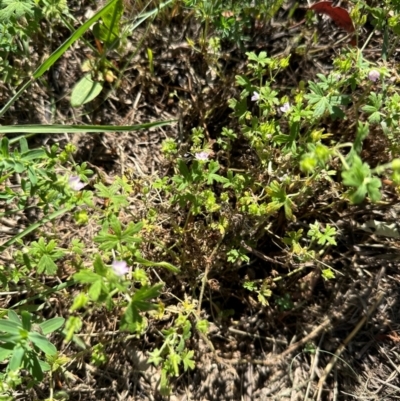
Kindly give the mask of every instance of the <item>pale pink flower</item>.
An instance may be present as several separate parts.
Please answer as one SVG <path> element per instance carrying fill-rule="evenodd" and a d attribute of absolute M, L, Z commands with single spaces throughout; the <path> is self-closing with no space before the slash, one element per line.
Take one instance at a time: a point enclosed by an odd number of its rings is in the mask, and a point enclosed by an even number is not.
<path fill-rule="evenodd" d="M 368 74 L 368 79 L 373 82 L 375 83 L 380 77 L 380 75 L 379 71 L 375 70 L 371 70 Z"/>
<path fill-rule="evenodd" d="M 287 102 L 282 105 L 284 106 L 279 107 L 280 111 L 283 113 L 287 113 L 290 109 L 291 108 L 290 103 Z"/>
<path fill-rule="evenodd" d="M 126 262 L 122 260 L 123 261 L 118 261 L 114 260 L 112 263 L 112 268 L 114 272 L 117 276 L 122 276 L 128 273 L 129 271 L 129 269 Z"/>
<path fill-rule="evenodd" d="M 86 184 L 80 181 L 80 178 L 77 176 L 71 176 L 68 181 L 68 183 L 71 189 L 75 191 L 80 191 Z"/>
<path fill-rule="evenodd" d="M 206 152 L 198 152 L 200 153 L 196 153 L 195 156 L 196 160 L 203 161 L 207 161 L 209 157 L 209 154 Z"/>
<path fill-rule="evenodd" d="M 253 94 L 252 98 L 251 96 L 251 101 L 255 101 L 254 102 L 258 101 L 260 97 L 258 92 L 254 91 Z"/>

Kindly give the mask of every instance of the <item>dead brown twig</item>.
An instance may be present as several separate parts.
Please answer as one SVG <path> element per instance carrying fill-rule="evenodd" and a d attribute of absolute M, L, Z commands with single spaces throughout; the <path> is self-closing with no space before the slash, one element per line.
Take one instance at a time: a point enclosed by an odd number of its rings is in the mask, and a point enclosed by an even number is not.
<path fill-rule="evenodd" d="M 267 359 L 263 360 L 251 359 L 250 358 L 238 359 L 228 361 L 229 364 L 242 364 L 249 363 L 261 365 L 266 366 L 272 366 L 279 362 L 290 354 L 316 337 L 331 326 L 331 320 L 328 316 L 323 322 L 310 333 L 306 336 L 297 342 L 291 345 L 284 351 L 280 354 L 274 357 Z M 217 361 L 221 360 L 221 358 L 218 358 Z"/>
<path fill-rule="evenodd" d="M 248 245 L 243 241 L 241 241 L 240 245 L 246 250 L 261 259 L 265 261 L 281 265 L 285 266 L 285 263 L 283 263 L 267 256 L 264 254 L 256 250 L 250 246 Z"/>

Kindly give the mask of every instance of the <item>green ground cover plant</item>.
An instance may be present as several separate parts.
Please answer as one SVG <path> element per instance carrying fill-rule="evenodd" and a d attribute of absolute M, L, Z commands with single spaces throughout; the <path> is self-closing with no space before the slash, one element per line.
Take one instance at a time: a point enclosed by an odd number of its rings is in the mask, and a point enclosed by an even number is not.
<path fill-rule="evenodd" d="M 264 51 L 243 51 L 244 66 L 235 76 L 235 94 L 225 100 L 231 110 L 226 124 L 211 135 L 206 125 L 192 126 L 183 145 L 176 136 L 165 139 L 161 147 L 166 169 L 150 177 L 132 178 L 127 174 L 115 175 L 110 183 L 86 162 L 75 162 L 76 145 L 31 148 L 30 137 L 40 134 L 126 132 L 170 126 L 176 120 L 164 120 L 134 125 L 28 125 L 0 126 L 0 198 L 3 204 L 1 217 L 17 216 L 22 211 L 28 218 L 27 227 L 0 243 L 0 251 L 11 253 L 13 264 L 0 264 L 0 280 L 3 293 L 12 297 L 0 310 L 0 361 L 6 368 L 0 375 L 0 399 L 13 400 L 18 389 L 34 389 L 44 383 L 48 388 L 45 400 L 67 399 L 65 392 L 56 390 L 56 374 L 67 376 L 74 361 L 86 357 L 93 366 L 101 367 L 109 363 L 108 345 L 151 336 L 155 343 L 147 353 L 147 362 L 160 369 L 159 395 L 172 395 L 177 378 L 197 368 L 199 339 L 215 357 L 215 348 L 209 337 L 210 324 L 230 317 L 234 312 L 208 294 L 213 280 L 230 281 L 240 293 L 255 295 L 258 309 L 277 305 L 282 312 L 294 309 L 296 301 L 284 284 L 294 277 L 302 277 L 312 261 L 325 281 L 334 281 L 339 273 L 324 258 L 338 243 L 338 230 L 315 199 L 322 198 L 326 209 L 378 203 L 385 199 L 383 180 L 389 181 L 394 195 L 400 186 L 399 124 L 400 114 L 398 80 L 393 54 L 399 33 L 397 27 L 400 4 L 387 0 L 378 6 L 354 1 L 351 17 L 355 27 L 357 45 L 344 45 L 332 59 L 329 72 L 316 74 L 311 81 L 298 80 L 298 86 L 282 87 L 278 81 L 291 64 L 291 54 L 271 55 Z M 72 106 L 78 108 L 93 102 L 108 88 L 110 94 L 124 73 L 124 68 L 117 68 L 109 56 L 122 58 L 128 35 L 142 23 L 155 21 L 159 13 L 181 8 L 198 20 L 203 32 L 197 40 L 186 38 L 189 45 L 216 49 L 215 57 L 205 57 L 212 67 L 220 71 L 219 46 L 226 40 L 237 44 L 241 52 L 246 48 L 246 31 L 256 19 L 273 19 L 284 1 L 245 3 L 190 1 L 148 4 L 133 21 L 125 19 L 123 1 L 115 0 L 107 3 L 79 26 L 51 55 L 25 75 L 23 70 L 9 65 L 9 57 L 21 57 L 25 54 L 19 45 L 29 38 L 27 30 L 43 35 L 40 18 L 62 21 L 69 28 L 74 20 L 64 3 L 1 2 L 0 17 L 8 49 L 0 54 L 0 67 L 8 83 L 21 84 L 0 111 L 1 116 L 77 42 L 92 30 L 97 58 L 86 63 L 70 94 Z M 278 269 L 262 278 L 238 278 L 237 271 L 250 263 L 250 253 L 261 240 L 273 244 L 279 252 Z M 82 338 L 88 321 L 96 315 L 114 316 L 116 337 L 89 347 Z M 359 42 L 367 14 L 374 30 L 384 31 L 384 46 L 378 63 L 364 54 L 372 35 L 363 43 Z M 372 132 L 385 138 L 387 158 L 367 160 L 363 152 L 365 142 Z M 48 314 L 50 298 L 65 297 L 62 317 Z M 58 228 L 67 222 L 69 231 L 83 229 L 84 235 L 64 238 Z M 147 47 L 149 73 L 155 75 L 155 54 Z M 311 12 L 303 23 L 313 25 L 317 17 Z M 134 53 L 143 49 L 139 40 Z M 335 124 L 343 124 L 343 131 L 335 129 Z M 17 39 L 9 36 L 18 29 Z M 237 155 L 239 146 L 247 150 Z M 301 216 L 303 227 L 296 225 Z"/>

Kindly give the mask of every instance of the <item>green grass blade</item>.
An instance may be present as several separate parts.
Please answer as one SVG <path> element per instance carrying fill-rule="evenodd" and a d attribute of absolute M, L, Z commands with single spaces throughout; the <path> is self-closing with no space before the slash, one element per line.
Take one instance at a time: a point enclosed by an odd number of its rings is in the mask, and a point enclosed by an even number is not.
<path fill-rule="evenodd" d="M 0 126 L 0 133 L 27 133 L 46 134 L 51 133 L 55 134 L 60 133 L 82 133 L 121 132 L 134 131 L 142 129 L 146 129 L 164 126 L 175 122 L 175 120 L 168 120 L 166 121 L 146 123 L 129 126 L 98 125 L 89 125 L 85 126 L 75 125 L 64 125 L 60 124 L 48 125 L 42 125 L 38 124 L 30 125 L 22 125 Z"/>
<path fill-rule="evenodd" d="M 4 114 L 11 106 L 15 101 L 15 100 L 19 98 L 19 97 L 33 82 L 33 78 L 30 78 L 26 83 L 21 86 L 21 87 L 11 98 L 3 107 L 0 111 L 0 116 L 1 118 Z"/>
<path fill-rule="evenodd" d="M 55 286 L 46 290 L 42 291 L 31 297 L 22 300 L 11 306 L 11 308 L 17 308 L 22 305 L 27 304 L 28 304 L 33 301 L 39 299 L 45 299 L 46 296 L 53 294 L 64 289 L 75 285 L 76 284 L 74 280 L 69 280 L 69 281 L 58 284 Z"/>
<path fill-rule="evenodd" d="M 114 3 L 119 0 L 112 0 L 82 25 L 57 49 L 53 52 L 45 62 L 43 62 L 41 66 L 37 68 L 33 74 L 33 78 L 38 78 L 44 74 L 66 51 L 69 47 L 85 33 L 92 25 L 94 23 L 114 7 Z"/>
<path fill-rule="evenodd" d="M 153 9 L 138 16 L 137 18 L 128 28 L 129 31 L 132 32 L 145 21 L 150 18 L 154 18 L 162 9 L 166 7 L 174 1 L 172 0 L 166 0 L 168 1 L 159 4 L 158 7 Z"/>

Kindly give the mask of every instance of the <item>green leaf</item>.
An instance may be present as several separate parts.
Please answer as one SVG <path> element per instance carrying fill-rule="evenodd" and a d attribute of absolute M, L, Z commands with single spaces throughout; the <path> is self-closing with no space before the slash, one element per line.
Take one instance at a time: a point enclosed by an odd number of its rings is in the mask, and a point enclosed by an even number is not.
<path fill-rule="evenodd" d="M 8 358 L 9 354 L 10 356 L 13 351 L 15 346 L 15 344 L 13 343 L 7 342 L 9 343 L 4 343 L 0 344 L 0 362 L 1 362 Z"/>
<path fill-rule="evenodd" d="M 46 365 L 48 366 L 49 365 L 44 362 L 40 361 L 36 355 L 32 352 L 31 352 L 26 356 L 27 362 L 26 360 L 25 368 L 30 372 L 32 376 L 36 381 L 41 382 L 43 379 L 43 373 L 42 366 L 41 362 Z"/>
<path fill-rule="evenodd" d="M 103 262 L 100 255 L 98 253 L 95 257 L 95 259 L 93 265 L 95 273 L 102 277 L 106 277 L 106 275 L 109 269 L 107 267 Z"/>
<path fill-rule="evenodd" d="M 142 239 L 140 237 L 136 237 L 132 235 L 140 231 L 143 226 L 142 222 L 135 224 L 131 222 L 128 225 L 125 230 L 123 230 L 121 224 L 115 216 L 110 217 L 110 225 L 103 225 L 101 232 L 94 238 L 94 241 L 101 244 L 100 249 L 108 250 L 113 249 L 121 244 L 125 244 L 128 246 L 133 244 L 142 242 Z M 110 228 L 115 233 L 110 233 Z M 123 195 L 124 199 L 127 198 Z"/>
<path fill-rule="evenodd" d="M 374 124 L 378 124 L 381 120 L 381 117 L 384 116 L 382 113 L 378 112 L 374 112 L 369 116 L 368 121 Z"/>
<path fill-rule="evenodd" d="M 71 316 L 67 320 L 63 334 L 66 336 L 65 341 L 68 342 L 75 337 L 74 334 L 75 333 L 80 331 L 82 327 L 82 321 L 79 317 Z M 82 349 L 86 349 L 86 346 L 82 341 L 78 342 L 79 337 L 77 337 L 73 340 L 79 345 L 77 346 L 83 346 Z"/>
<path fill-rule="evenodd" d="M 38 273 L 43 273 L 43 272 L 48 275 L 53 275 L 57 273 L 58 266 L 57 268 L 57 266 L 54 262 L 50 255 L 46 254 L 40 258 L 40 259 L 38 263 Z"/>
<path fill-rule="evenodd" d="M 372 177 L 369 181 L 367 185 L 367 189 L 369 197 L 370 198 L 372 202 L 378 202 L 381 198 L 382 194 L 380 190 L 382 184 L 380 179 L 376 177 Z"/>
<path fill-rule="evenodd" d="M 8 369 L 8 370 L 15 371 L 22 367 L 22 362 L 25 352 L 25 348 L 19 345 L 14 348 L 12 357 L 9 362 Z"/>
<path fill-rule="evenodd" d="M 327 224 L 326 228 L 325 228 L 323 237 L 327 243 L 328 242 L 330 245 L 334 245 L 336 246 L 337 244 L 335 240 L 336 233 L 336 229 L 328 224 Z"/>
<path fill-rule="evenodd" d="M 32 166 L 28 166 L 28 173 L 29 179 L 32 184 L 32 185 L 36 185 L 38 181 L 37 176 L 35 172 L 35 170 Z"/>
<path fill-rule="evenodd" d="M 47 157 L 46 151 L 43 149 L 32 149 L 34 150 L 30 150 L 24 153 L 22 153 L 21 158 L 22 159 L 25 161 L 29 161 L 41 159 Z"/>
<path fill-rule="evenodd" d="M 106 198 L 109 200 L 109 205 L 108 207 L 117 213 L 119 212 L 121 208 L 128 205 L 127 196 L 126 194 L 120 194 L 121 187 L 116 181 L 110 186 L 106 186 L 101 183 L 93 185 L 99 191 L 98 196 Z"/>
<path fill-rule="evenodd" d="M 1 4 L 2 8 L 0 10 L 0 21 L 4 22 L 8 21 L 12 18 L 18 19 L 24 16 L 33 16 L 34 11 L 33 11 L 35 3 L 31 0 L 2 0 L 0 4 Z"/>
<path fill-rule="evenodd" d="M 19 342 L 21 339 L 21 335 L 19 334 L 0 334 L 0 342 L 7 343 L 11 343 L 15 344 Z"/>
<path fill-rule="evenodd" d="M 318 118 L 323 116 L 328 109 L 329 111 L 329 102 L 327 98 L 325 97 L 321 97 L 315 104 L 314 108 L 314 112 L 313 114 L 315 118 Z M 310 101 L 311 103 L 311 100 L 317 100 L 312 98 Z"/>
<path fill-rule="evenodd" d="M 189 369 L 194 369 L 195 367 L 195 361 L 193 360 L 194 352 L 193 350 L 189 350 L 182 353 L 182 361 L 184 366 L 184 370 L 185 372 Z"/>
<path fill-rule="evenodd" d="M 183 352 L 185 345 L 185 341 L 183 337 L 181 337 L 178 344 L 175 348 L 176 352 L 180 353 Z"/>
<path fill-rule="evenodd" d="M 191 178 L 189 170 L 184 160 L 180 159 L 179 159 L 177 163 L 180 174 L 183 176 L 186 181 L 190 182 L 191 180 Z"/>
<path fill-rule="evenodd" d="M 310 229 L 307 234 L 310 237 L 320 245 L 324 246 L 327 242 L 332 245 L 337 245 L 334 237 L 335 237 L 336 233 L 336 229 L 328 224 L 327 224 L 325 229 L 320 230 L 320 226 L 318 221 L 316 221 L 315 224 L 310 224 Z"/>
<path fill-rule="evenodd" d="M 360 185 L 357 189 L 350 191 L 349 196 L 350 199 L 352 203 L 357 204 L 361 203 L 365 198 L 367 194 L 367 187 L 364 185 Z"/>
<path fill-rule="evenodd" d="M 333 271 L 329 268 L 327 269 L 323 269 L 322 271 L 322 275 L 323 279 L 327 280 L 334 279 L 335 277 L 335 275 Z"/>
<path fill-rule="evenodd" d="M 26 137 L 21 137 L 19 141 L 20 150 L 21 154 L 24 154 L 28 152 L 29 151 L 29 147 L 28 142 Z"/>
<path fill-rule="evenodd" d="M 147 301 L 153 298 L 159 296 L 163 284 L 159 284 L 151 287 L 144 286 L 140 289 L 136 291 L 124 313 L 121 320 L 121 329 L 126 330 L 137 333 L 141 333 L 146 327 L 146 322 L 140 314 L 141 311 L 146 311 L 157 308 L 157 306 Z"/>
<path fill-rule="evenodd" d="M 369 167 L 367 163 L 362 163 L 361 159 L 357 156 L 354 156 L 353 163 L 349 169 L 349 170 L 342 172 L 343 184 L 347 186 L 353 186 L 358 187 L 364 184 L 364 180 L 372 174 Z"/>
<path fill-rule="evenodd" d="M 110 45 L 119 38 L 120 34 L 120 29 L 119 29 L 121 17 L 123 12 L 123 6 L 121 0 L 117 0 L 113 8 L 109 9 L 107 13 L 103 15 L 102 20 L 102 25 L 99 21 L 93 28 L 93 33 L 96 38 L 104 42 L 108 45 Z"/>
<path fill-rule="evenodd" d="M 152 266 L 161 267 L 165 268 L 174 273 L 179 273 L 180 269 L 171 264 L 167 262 L 156 262 L 150 261 L 141 257 L 140 255 L 136 254 L 135 255 L 135 261 L 145 266 Z"/>
<path fill-rule="evenodd" d="M 347 171 L 342 172 L 343 185 L 355 187 L 356 188 L 350 191 L 350 200 L 356 204 L 362 202 L 368 193 L 371 201 L 375 202 L 381 198 L 381 190 L 380 192 L 381 183 L 380 179 L 376 177 L 371 177 L 371 171 L 369 165 L 362 162 L 359 156 L 352 154 L 353 163 Z"/>
<path fill-rule="evenodd" d="M 45 337 L 39 333 L 35 332 L 30 332 L 28 337 L 33 344 L 34 344 L 47 355 L 54 355 L 58 352 L 57 351 L 56 347 Z"/>
<path fill-rule="evenodd" d="M 153 363 L 156 367 L 161 363 L 163 359 L 161 356 L 161 350 L 160 350 L 156 348 L 154 351 L 149 353 L 148 363 Z"/>
<path fill-rule="evenodd" d="M 240 86 L 251 88 L 252 86 L 250 79 L 248 77 L 244 76 L 237 75 L 235 78 L 236 78 L 236 84 Z"/>
<path fill-rule="evenodd" d="M 99 280 L 98 280 L 91 285 L 88 291 L 88 294 L 90 298 L 94 301 L 96 301 L 99 299 L 101 292 L 102 286 L 102 282 Z"/>
<path fill-rule="evenodd" d="M 82 308 L 87 304 L 89 300 L 88 296 L 84 293 L 79 293 L 74 299 L 73 304 L 70 308 L 71 313 L 73 311 L 74 311 L 78 310 Z"/>
<path fill-rule="evenodd" d="M 287 198 L 284 203 L 284 206 L 285 216 L 288 220 L 292 220 L 293 218 L 293 212 L 292 207 L 294 206 L 290 198 Z"/>
<path fill-rule="evenodd" d="M 266 211 L 267 214 L 272 214 L 279 210 L 282 206 L 282 203 L 277 201 L 272 201 L 267 204 Z"/>
<path fill-rule="evenodd" d="M 32 315 L 27 311 L 23 311 L 21 312 L 22 324 L 23 328 L 27 331 L 30 331 L 31 329 L 31 321 Z"/>
<path fill-rule="evenodd" d="M 182 339 L 184 340 L 188 340 L 191 336 L 191 324 L 189 320 L 186 320 L 184 324 L 183 323 L 182 334 Z"/>
<path fill-rule="evenodd" d="M 22 328 L 22 324 L 19 324 L 13 321 L 6 320 L 2 319 L 1 321 L 0 319 L 0 331 L 3 331 L 8 333 L 11 334 L 19 335 Z"/>
<path fill-rule="evenodd" d="M 124 236 L 130 236 L 139 232 L 142 230 L 144 223 L 141 221 L 135 224 L 132 222 L 131 221 L 123 232 Z M 135 241 L 139 240 L 138 238 L 134 238 Z"/>
<path fill-rule="evenodd" d="M 89 73 L 79 80 L 75 85 L 72 91 L 71 96 L 71 100 L 70 102 L 72 107 L 78 107 L 82 105 L 91 101 L 99 95 L 103 88 L 103 83 L 93 80 L 90 73 Z"/>
<path fill-rule="evenodd" d="M 161 370 L 160 390 L 160 394 L 165 397 L 169 396 L 171 392 L 171 388 L 169 384 L 168 375 L 167 369 L 163 367 Z"/>
<path fill-rule="evenodd" d="M 64 324 L 65 320 L 63 317 L 55 317 L 39 324 L 39 325 L 42 330 L 43 335 L 46 335 L 51 333 L 57 330 Z"/>
<path fill-rule="evenodd" d="M 122 228 L 121 223 L 115 215 L 111 215 L 110 218 L 110 227 L 114 232 L 115 236 L 119 238 L 120 240 L 122 233 Z M 111 194 L 110 199 L 112 196 Z"/>
<path fill-rule="evenodd" d="M 73 277 L 74 280 L 80 283 L 86 284 L 90 284 L 95 282 L 99 280 L 101 280 L 101 276 L 87 269 L 85 269 L 74 274 Z"/>
<path fill-rule="evenodd" d="M 313 105 L 314 110 L 313 115 L 316 118 L 322 117 L 327 111 L 331 114 L 333 118 L 344 118 L 344 113 L 338 106 L 348 103 L 348 97 L 341 95 L 335 95 L 333 89 L 335 84 L 333 76 L 330 76 L 328 81 L 324 76 L 320 75 L 319 78 L 324 82 L 319 82 L 318 84 L 314 82 L 308 82 L 312 93 L 306 94 L 304 98 L 308 99 L 310 105 Z"/>
<path fill-rule="evenodd" d="M 41 369 L 42 372 L 50 371 L 51 370 L 51 366 L 46 362 L 39 359 L 38 358 L 39 365 Z"/>
<path fill-rule="evenodd" d="M 130 303 L 126 309 L 124 314 L 122 315 L 120 327 L 121 327 L 121 330 L 127 330 L 133 333 L 141 333 L 145 328 L 145 323 L 137 308 L 134 304 Z"/>
<path fill-rule="evenodd" d="M 135 292 L 132 298 L 131 303 L 141 311 L 147 311 L 156 308 L 156 305 L 148 302 L 148 300 L 158 297 L 164 284 L 157 284 L 151 287 L 147 286 L 144 286 Z"/>
<path fill-rule="evenodd" d="M 8 158 L 9 156 L 9 142 L 7 137 L 3 137 L 1 140 L 0 144 L 0 148 L 2 155 L 4 158 Z"/>
<path fill-rule="evenodd" d="M 367 122 L 363 123 L 364 122 L 359 121 L 357 127 L 356 137 L 353 144 L 352 148 L 347 157 L 348 162 L 353 165 L 354 160 L 354 156 L 360 154 L 362 150 L 362 146 L 363 142 L 369 134 L 369 125 Z"/>
<path fill-rule="evenodd" d="M 12 321 L 20 325 L 22 325 L 22 323 L 20 319 L 15 311 L 11 309 L 8 310 L 8 315 L 9 321 Z"/>
<path fill-rule="evenodd" d="M 181 357 L 177 354 L 175 353 L 171 353 L 173 354 L 169 354 L 168 357 L 167 357 L 172 371 L 170 373 L 177 377 L 179 376 L 179 365 L 181 361 Z"/>

